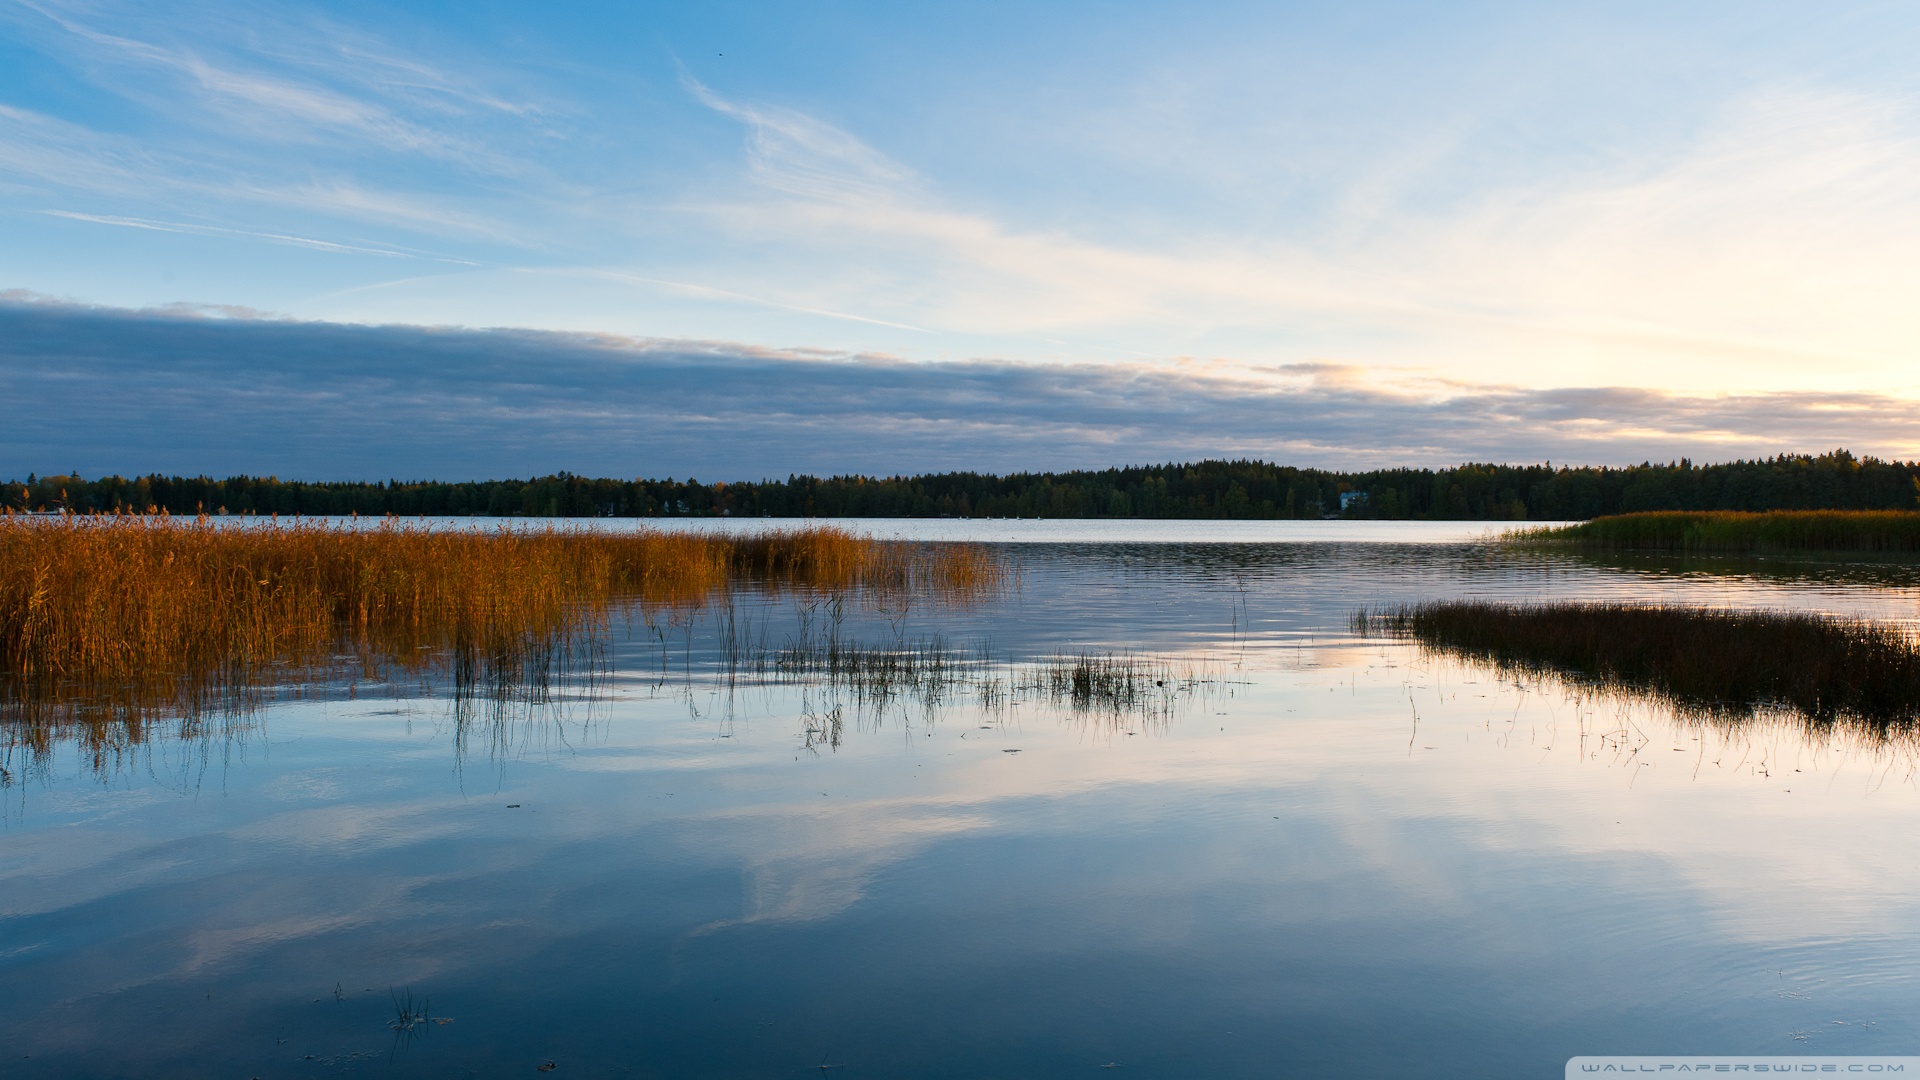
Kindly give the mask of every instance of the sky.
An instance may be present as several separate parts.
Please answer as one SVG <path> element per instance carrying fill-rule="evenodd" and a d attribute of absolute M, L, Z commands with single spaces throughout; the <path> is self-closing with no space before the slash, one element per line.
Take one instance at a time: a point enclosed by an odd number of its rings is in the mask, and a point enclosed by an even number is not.
<path fill-rule="evenodd" d="M 0 470 L 263 472 L 318 478 L 521 475 L 542 471 L 747 478 L 801 472 L 1067 468 L 1235 455 L 1330 467 L 1493 460 L 1609 463 L 1851 449 L 1920 457 L 1920 11 L 1903 4 L 541 4 L 151 4 L 0 0 L 0 407 L 19 420 L 0 433 Z"/>

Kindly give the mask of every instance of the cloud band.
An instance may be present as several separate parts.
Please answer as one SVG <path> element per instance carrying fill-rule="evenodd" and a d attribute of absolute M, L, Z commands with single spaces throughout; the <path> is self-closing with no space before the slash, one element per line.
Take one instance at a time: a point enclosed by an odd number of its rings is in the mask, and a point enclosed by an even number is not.
<path fill-rule="evenodd" d="M 1920 450 L 1920 402 L 1864 393 L 1686 396 L 1633 388 L 1535 389 L 1410 379 L 1333 364 L 1259 368 L 1225 364 L 1041 365 L 991 361 L 913 363 L 887 357 L 770 350 L 719 342 L 644 340 L 532 331 L 351 325 L 83 307 L 0 293 L 0 401 L 9 419 L 0 438 L 0 471 L 251 473 L 317 479 L 408 477 L 467 479 L 552 472 L 741 479 L 781 475 L 1062 469 L 1226 456 L 1337 468 L 1450 464 L 1468 460 L 1613 464 L 1690 455 L 1700 461 L 1847 446 L 1861 453 L 1904 458 Z"/>

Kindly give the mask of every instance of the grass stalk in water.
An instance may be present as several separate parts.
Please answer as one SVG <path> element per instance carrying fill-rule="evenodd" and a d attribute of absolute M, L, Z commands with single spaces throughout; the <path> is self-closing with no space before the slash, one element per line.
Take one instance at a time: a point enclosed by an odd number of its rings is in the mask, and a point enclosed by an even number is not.
<path fill-rule="evenodd" d="M 1049 700 L 1067 705 L 1075 713 L 1108 713 L 1153 712 L 1163 710 L 1174 691 L 1168 687 L 1179 682 L 1165 664 L 1126 656 L 1079 655 L 1053 657 L 1042 668 L 1036 686 Z"/>
<path fill-rule="evenodd" d="M 775 671 L 786 680 L 817 681 L 852 691 L 858 700 L 881 705 L 909 695 L 927 709 L 943 704 L 971 670 L 985 661 L 960 654 L 938 639 L 896 644 L 888 647 L 867 647 L 834 638 L 781 650 L 775 661 Z"/>
<path fill-rule="evenodd" d="M 1554 675 L 1583 686 L 1655 697 L 1691 715 L 1749 716 L 1762 709 L 1787 708 L 1816 723 L 1843 721 L 1909 726 L 1920 717 L 1920 647 L 1902 630 L 1884 624 L 1817 614 L 1592 603 L 1501 604 L 1475 601 L 1444 601 L 1359 612 L 1352 620 L 1357 633 L 1410 638 L 1430 648 L 1509 670 Z"/>

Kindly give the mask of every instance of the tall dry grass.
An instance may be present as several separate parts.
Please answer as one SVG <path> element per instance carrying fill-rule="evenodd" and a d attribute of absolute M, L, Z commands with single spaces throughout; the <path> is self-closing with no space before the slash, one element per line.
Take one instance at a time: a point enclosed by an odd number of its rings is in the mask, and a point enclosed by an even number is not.
<path fill-rule="evenodd" d="M 1816 725 L 1846 724 L 1870 730 L 1911 729 L 1920 721 L 1920 643 L 1898 626 L 1816 613 L 1577 602 L 1513 604 L 1452 600 L 1358 612 L 1351 622 L 1357 634 L 1411 638 L 1429 648 L 1512 672 L 1546 674 L 1599 691 L 1653 699 L 1691 717 L 1740 720 L 1768 710 L 1787 710 Z"/>
<path fill-rule="evenodd" d="M 472 679 L 506 670 L 591 632 L 619 605 L 692 606 L 730 588 L 802 589 L 895 600 L 920 597 L 959 602 L 998 589 L 1008 580 L 1003 560 L 982 547 L 880 541 L 825 527 L 729 537 L 647 531 L 614 533 L 568 528 L 482 532 L 448 531 L 388 522 L 370 529 L 310 522 L 227 525 L 160 517 L 9 517 L 0 521 L 0 716 L 21 719 L 85 710 L 145 714 L 157 708 L 196 712 L 271 680 L 299 679 L 347 663 L 369 666 L 452 662 L 456 675 Z"/>

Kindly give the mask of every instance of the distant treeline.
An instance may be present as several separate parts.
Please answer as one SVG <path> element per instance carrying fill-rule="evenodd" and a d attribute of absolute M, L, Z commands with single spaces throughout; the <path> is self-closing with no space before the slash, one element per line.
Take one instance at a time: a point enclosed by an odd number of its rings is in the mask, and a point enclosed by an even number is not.
<path fill-rule="evenodd" d="M 965 472 L 887 478 L 798 476 L 755 482 L 595 479 L 565 473 L 529 479 L 470 482 L 305 482 L 241 476 L 227 478 L 34 476 L 0 486 L 0 506 L 29 510 L 315 515 L 552 516 L 989 517 L 1514 519 L 1561 520 L 1654 510 L 1913 509 L 1920 484 L 1920 463 L 1887 462 L 1839 451 L 1817 456 L 1798 455 L 1698 466 L 1687 460 L 1615 468 L 1467 464 L 1454 468 L 1336 472 L 1241 460 L 1003 476 Z"/>

